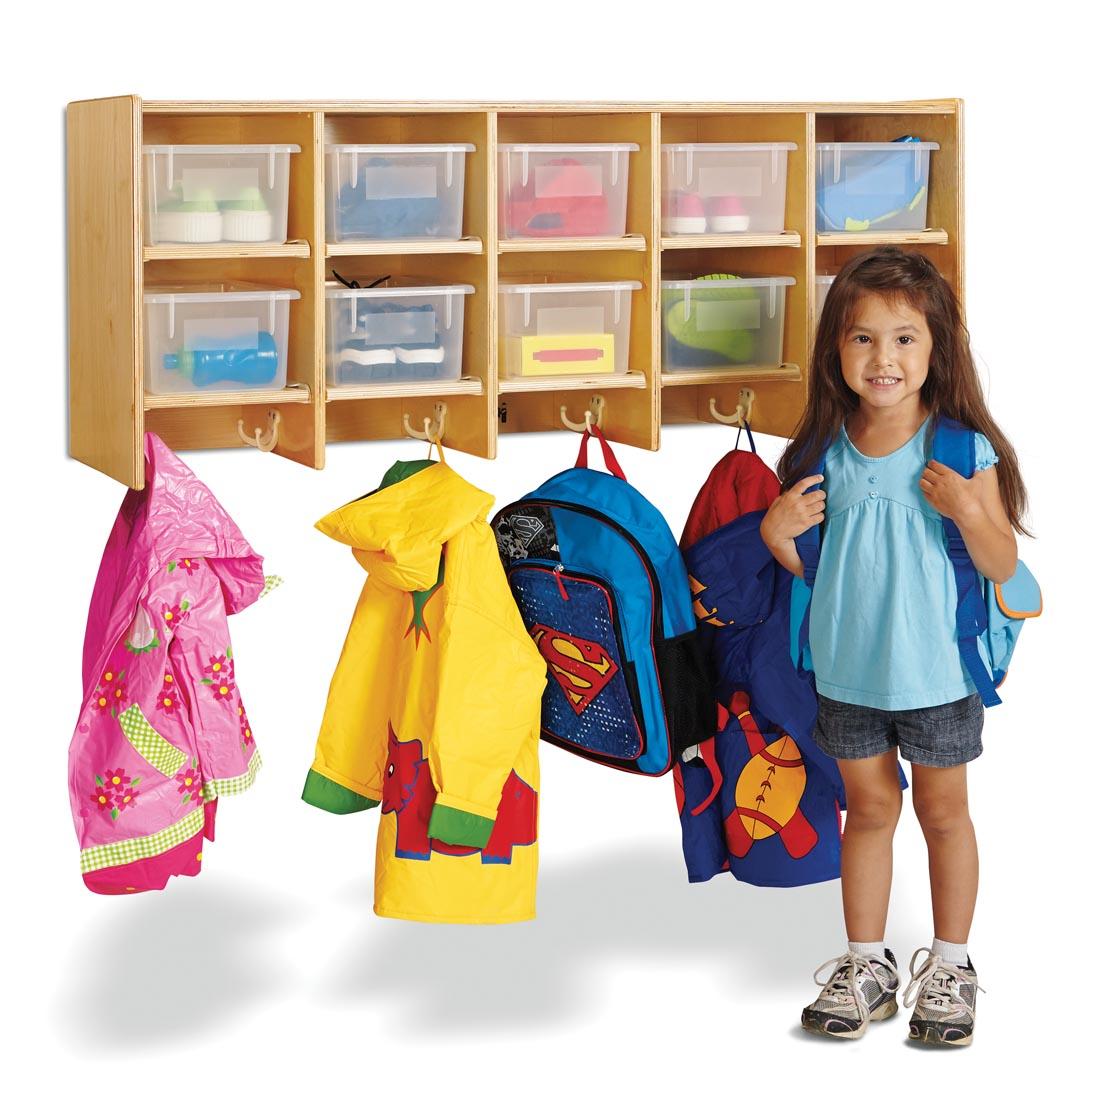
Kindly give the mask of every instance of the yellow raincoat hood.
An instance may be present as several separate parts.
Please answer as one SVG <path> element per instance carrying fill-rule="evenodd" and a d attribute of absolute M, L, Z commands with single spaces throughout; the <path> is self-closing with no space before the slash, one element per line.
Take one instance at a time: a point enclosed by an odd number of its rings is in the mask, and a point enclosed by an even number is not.
<path fill-rule="evenodd" d="M 382 583 L 410 592 L 430 588 L 436 581 L 442 547 L 461 529 L 476 521 L 485 521 L 494 498 L 466 482 L 446 464 L 423 461 L 394 463 L 377 491 L 353 501 L 332 512 L 316 523 L 316 528 L 333 539 L 353 548 L 354 555 L 364 569 Z"/>
<path fill-rule="evenodd" d="M 348 546 L 368 574 L 331 686 L 314 759 L 302 796 L 307 802 L 340 815 L 381 806 L 376 862 L 375 911 L 381 915 L 433 921 L 498 922 L 533 918 L 537 849 L 539 719 L 546 669 L 513 601 L 486 518 L 494 501 L 441 462 L 397 462 L 379 489 L 332 512 L 316 524 L 323 533 Z"/>

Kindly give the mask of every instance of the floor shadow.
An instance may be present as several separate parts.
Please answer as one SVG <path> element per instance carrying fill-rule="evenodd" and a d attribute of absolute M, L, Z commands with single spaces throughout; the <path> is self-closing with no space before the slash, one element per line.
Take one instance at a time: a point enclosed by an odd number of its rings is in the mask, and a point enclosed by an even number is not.
<path fill-rule="evenodd" d="M 462 1035 L 477 1032 L 528 1032 L 595 1013 L 608 987 L 617 981 L 644 982 L 647 966 L 661 975 L 662 989 L 689 1003 L 698 995 L 711 1000 L 716 986 L 737 1001 L 756 991 L 790 991 L 795 998 L 813 990 L 809 978 L 815 965 L 842 949 L 839 882 L 789 890 L 747 887 L 725 875 L 706 884 L 688 884 L 678 855 L 655 849 L 600 856 L 541 874 L 538 920 L 524 924 L 486 927 L 420 924 L 382 920 L 370 914 L 370 889 L 344 900 L 367 911 L 337 970 L 322 975 L 314 996 L 326 1000 L 385 1004 L 387 1022 L 399 1031 L 414 1025 L 418 1033 Z"/>
<path fill-rule="evenodd" d="M 229 1018 L 241 1017 L 276 995 L 285 995 L 291 977 L 273 961 L 277 954 L 272 942 L 277 932 L 300 917 L 300 905 L 282 896 L 258 894 L 256 890 L 217 884 L 182 882 L 167 892 L 126 899 L 107 898 L 111 909 L 76 936 L 53 1005 L 50 1020 L 66 1044 L 99 1052 L 149 1048 L 157 1043 L 178 1044 L 224 1027 Z"/>

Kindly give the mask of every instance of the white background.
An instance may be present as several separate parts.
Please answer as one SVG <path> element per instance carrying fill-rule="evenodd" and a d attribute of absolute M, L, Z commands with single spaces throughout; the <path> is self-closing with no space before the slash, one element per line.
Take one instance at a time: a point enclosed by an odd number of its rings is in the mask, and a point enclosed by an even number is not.
<path fill-rule="evenodd" d="M 1095 581 L 1096 131 L 1084 102 L 1096 61 L 1067 5 L 859 4 L 746 4 L 697 2 L 677 5 L 519 4 L 226 4 L 31 6 L 5 18 L 4 261 L 4 810 L 2 1011 L 7 1095 L 232 1095 L 502 1096 L 899 1094 L 1056 1091 L 1087 1065 L 1086 1016 L 1095 1017 L 1093 928 L 1096 827 Z M 186 455 L 286 586 L 232 623 L 240 679 L 266 765 L 251 793 L 225 803 L 201 876 L 150 895 L 99 898 L 82 887 L 66 792 L 66 750 L 80 700 L 80 654 L 88 599 L 103 544 L 123 493 L 118 483 L 66 457 L 63 134 L 67 100 L 133 92 L 152 99 L 880 100 L 958 96 L 965 98 L 967 315 L 993 413 L 1019 450 L 1039 539 L 1021 548 L 1044 587 L 1046 613 L 1027 628 L 1000 706 L 987 716 L 984 756 L 971 767 L 972 808 L 982 851 L 982 884 L 971 946 L 984 986 L 978 1032 L 970 1051 L 908 1050 L 904 1014 L 851 1045 L 803 1038 L 797 1024 L 815 966 L 844 948 L 838 883 L 784 892 L 685 880 L 670 781 L 623 776 L 544 748 L 539 919 L 526 925 L 491 928 L 436 927 L 385 921 L 371 915 L 375 815 L 333 818 L 299 801 L 329 680 L 363 575 L 349 554 L 310 526 L 331 508 L 374 487 L 391 461 L 423 454 L 414 442 L 331 446 L 323 473 L 258 453 L 210 452 Z M 667 430 L 658 454 L 618 449 L 629 476 L 680 531 L 693 493 L 734 436 L 715 426 Z M 504 439 L 496 463 L 451 454 L 456 470 L 506 503 L 574 460 L 575 437 L 559 433 Z M 899 833 L 888 940 L 902 961 L 932 938 L 924 850 L 908 800 Z"/>

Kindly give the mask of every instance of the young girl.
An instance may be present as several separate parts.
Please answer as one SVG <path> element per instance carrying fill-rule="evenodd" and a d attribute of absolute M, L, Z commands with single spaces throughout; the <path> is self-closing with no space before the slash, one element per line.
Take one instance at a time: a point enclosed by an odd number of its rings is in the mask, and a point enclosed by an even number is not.
<path fill-rule="evenodd" d="M 902 806 L 897 753 L 911 763 L 913 804 L 928 847 L 934 926 L 932 946 L 914 952 L 903 1003 L 913 1007 L 909 1038 L 963 1046 L 971 1042 L 978 985 L 967 947 L 978 882 L 977 846 L 967 804 L 966 765 L 982 752 L 983 705 L 959 655 L 955 625 L 956 585 L 946 550 L 941 515 L 955 520 L 978 572 L 997 583 L 1012 576 L 1026 498 L 1014 451 L 986 409 L 955 294 L 930 261 L 918 253 L 887 246 L 851 259 L 837 276 L 826 299 L 815 342 L 806 410 L 778 467 L 783 489 L 761 524 L 764 540 L 779 563 L 800 577 L 804 571 L 793 540 L 814 525 L 825 524 L 811 607 L 809 641 L 820 705 L 814 740 L 838 762 L 848 799 L 841 876 L 848 950 L 814 974 L 824 991 L 802 1014 L 802 1027 L 828 1035 L 857 1039 L 871 1022 L 895 1015 L 900 981 L 894 954 L 883 945 L 892 871 L 892 839 Z M 976 432 L 976 472 L 969 480 L 929 457 L 936 417 L 951 417 Z M 825 476 L 806 474 L 823 451 L 826 455 Z M 835 963 L 823 984 L 818 975 Z"/>

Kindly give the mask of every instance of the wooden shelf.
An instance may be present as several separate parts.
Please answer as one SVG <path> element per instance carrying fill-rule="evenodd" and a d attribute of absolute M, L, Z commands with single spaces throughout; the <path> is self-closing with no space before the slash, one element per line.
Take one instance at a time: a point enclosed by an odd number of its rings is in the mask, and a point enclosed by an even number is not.
<path fill-rule="evenodd" d="M 644 389 L 646 385 L 646 376 L 640 372 L 611 373 L 600 375 L 559 376 L 502 378 L 499 383 L 499 393 L 510 393 L 574 390 L 621 389 Z"/>
<path fill-rule="evenodd" d="M 143 246 L 143 261 L 162 260 L 264 258 L 309 258 L 311 251 L 308 241 L 296 240 L 280 244 L 252 244 L 228 242 L 217 242 L 209 244 L 192 244 L 174 243 Z"/>
<path fill-rule="evenodd" d="M 815 237 L 819 246 L 832 245 L 851 246 L 893 244 L 949 244 L 949 235 L 945 229 L 928 229 L 924 230 L 910 230 L 871 232 L 818 232 Z"/>
<path fill-rule="evenodd" d="M 799 248 L 802 243 L 801 233 L 794 231 L 785 231 L 778 233 L 696 234 L 685 234 L 661 237 L 661 249 L 668 250 L 782 247 Z"/>
<path fill-rule="evenodd" d="M 352 386 L 327 387 L 326 402 L 347 401 L 461 395 L 481 396 L 485 391 L 482 379 L 475 377 L 463 377 L 449 381 L 435 381 L 380 383 Z"/>
<path fill-rule="evenodd" d="M 503 239 L 498 242 L 498 254 L 512 253 L 582 252 L 597 251 L 631 251 L 644 252 L 647 248 L 646 237 L 639 235 L 615 237 L 512 239 Z"/>
<path fill-rule="evenodd" d="M 745 381 L 747 379 L 761 379 L 796 382 L 801 380 L 802 374 L 800 367 L 795 364 L 784 364 L 780 366 L 760 366 L 748 365 L 732 368 L 664 371 L 661 375 L 661 384 L 662 388 Z"/>
<path fill-rule="evenodd" d="M 325 256 L 330 257 L 363 256 L 412 255 L 483 254 L 483 243 L 480 238 L 469 237 L 459 240 L 442 241 L 428 240 L 352 240 L 325 244 Z"/>
<path fill-rule="evenodd" d="M 197 394 L 188 393 L 159 395 L 147 393 L 143 396 L 145 410 L 167 408 L 183 409 L 188 408 L 234 407 L 241 405 L 308 404 L 311 399 L 309 387 L 293 386 L 278 390 L 221 391 Z"/>

